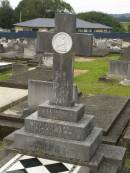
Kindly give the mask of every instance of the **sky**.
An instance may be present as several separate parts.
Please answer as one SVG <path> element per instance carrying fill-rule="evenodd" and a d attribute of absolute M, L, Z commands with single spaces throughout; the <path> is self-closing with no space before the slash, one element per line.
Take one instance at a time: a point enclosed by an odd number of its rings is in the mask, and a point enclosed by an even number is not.
<path fill-rule="evenodd" d="M 130 13 L 130 0 L 63 0 L 68 3 L 72 6 L 76 13 L 80 12 L 95 11 L 99 11 L 109 13 L 121 14 L 122 13 Z M 15 8 L 21 0 L 9 0 L 13 8 Z"/>

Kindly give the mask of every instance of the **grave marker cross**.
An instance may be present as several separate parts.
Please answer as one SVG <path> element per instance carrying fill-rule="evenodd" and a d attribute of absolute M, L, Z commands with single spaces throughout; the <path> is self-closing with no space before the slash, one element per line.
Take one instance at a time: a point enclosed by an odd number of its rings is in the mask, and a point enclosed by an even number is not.
<path fill-rule="evenodd" d="M 71 14 L 67 13 L 56 13 L 55 20 L 55 32 L 53 33 L 46 32 L 38 34 L 38 42 L 37 46 L 39 50 L 38 51 L 40 54 L 40 50 L 46 52 L 53 52 L 53 57 L 54 55 L 53 62 L 53 87 L 54 93 L 52 97 L 50 99 L 50 104 L 62 106 L 66 106 L 66 107 L 75 105 L 74 104 L 73 95 L 73 60 L 74 54 L 76 51 L 80 52 L 80 50 L 85 49 L 85 52 L 87 49 L 87 55 L 91 55 L 92 49 L 93 37 L 92 35 L 76 34 L 76 15 Z M 42 44 L 44 40 L 45 44 Z M 82 46 L 83 43 L 86 46 Z"/>
<path fill-rule="evenodd" d="M 53 64 L 53 87 L 54 93 L 50 101 L 50 104 L 58 105 L 63 106 L 72 106 L 74 102 L 73 101 L 73 55 L 73 38 L 72 33 L 76 32 L 75 31 L 76 25 L 76 19 L 75 15 L 63 13 L 59 14 L 57 12 L 55 22 L 56 23 L 55 34 L 53 37 L 52 42 L 53 51 L 54 55 Z"/>

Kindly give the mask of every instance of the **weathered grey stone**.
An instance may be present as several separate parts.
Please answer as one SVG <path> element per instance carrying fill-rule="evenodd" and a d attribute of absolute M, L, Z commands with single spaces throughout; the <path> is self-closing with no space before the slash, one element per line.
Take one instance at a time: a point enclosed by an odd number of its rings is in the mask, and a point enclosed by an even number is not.
<path fill-rule="evenodd" d="M 13 64 L 12 69 L 12 74 L 13 76 L 21 74 L 28 72 L 28 66 L 25 64 L 19 64 L 15 63 L 17 64 Z"/>
<path fill-rule="evenodd" d="M 53 83 L 49 81 L 33 80 L 29 80 L 28 85 L 28 104 L 29 108 L 34 109 L 35 109 L 41 104 L 49 100 L 52 95 L 53 89 L 52 91 L 53 85 Z M 77 87 L 75 84 L 73 87 L 73 101 L 74 99 L 77 104 L 79 102 L 78 91 Z"/>
<path fill-rule="evenodd" d="M 37 53 L 52 52 L 52 46 L 51 41 L 54 35 L 54 33 L 48 32 L 43 32 L 45 33 L 41 32 L 38 32 L 37 34 L 37 38 L 36 51 Z"/>
<path fill-rule="evenodd" d="M 31 155 L 35 155 L 36 153 L 40 154 L 40 156 L 44 157 L 45 153 L 46 154 L 51 157 L 55 156 L 56 159 L 60 158 L 60 157 L 65 159 L 63 160 L 73 160 L 79 162 L 86 162 L 90 160 L 101 143 L 102 135 L 102 130 L 98 128 L 94 128 L 91 133 L 86 139 L 85 141 L 66 140 L 62 138 L 62 141 L 61 138 L 48 137 L 36 135 L 29 133 L 25 133 L 24 129 L 20 130 L 15 133 L 15 146 L 13 146 L 17 149 L 22 150 L 29 152 L 30 152 Z"/>
<path fill-rule="evenodd" d="M 83 116 L 85 109 L 85 108 L 83 104 L 76 104 L 72 107 L 63 107 L 56 105 L 51 105 L 50 106 L 49 101 L 48 101 L 44 103 L 39 106 L 38 107 L 38 114 L 40 117 L 47 118 L 55 120 L 68 121 L 72 122 L 76 122 L 80 120 Z"/>
<path fill-rule="evenodd" d="M 110 53 L 109 49 L 105 49 L 101 48 L 103 49 L 97 47 L 93 47 L 92 52 L 92 56 L 99 57 L 103 57 L 109 54 Z"/>
<path fill-rule="evenodd" d="M 41 60 L 41 64 L 46 65 L 44 66 L 48 67 L 52 68 L 53 66 L 53 54 L 51 53 L 45 52 L 43 55 L 43 56 Z"/>
<path fill-rule="evenodd" d="M 77 34 L 79 33 L 76 34 L 72 37 L 74 37 L 74 45 L 75 55 L 88 57 L 89 56 L 92 54 L 93 40 L 93 36 L 90 34 Z"/>
<path fill-rule="evenodd" d="M 97 173 L 105 173 L 103 172 L 108 173 L 118 173 L 118 168 L 115 164 L 109 163 L 109 162 L 104 160 L 99 168 Z"/>
<path fill-rule="evenodd" d="M 29 108 L 37 108 L 38 106 L 39 105 L 48 100 L 49 100 L 49 99 L 52 94 L 52 84 L 53 86 L 52 82 L 47 81 L 33 80 L 29 80 L 28 85 L 28 104 Z"/>
<path fill-rule="evenodd" d="M 115 146 L 103 144 L 99 147 L 99 151 L 98 149 L 97 154 L 101 154 L 105 157 L 104 158 L 108 159 L 113 163 L 114 163 L 119 167 L 117 168 L 121 170 L 123 165 L 124 165 L 125 160 L 126 156 L 126 149 L 122 147 Z"/>
<path fill-rule="evenodd" d="M 124 49 L 120 58 L 121 60 L 126 61 L 130 61 L 130 46 L 128 46 L 128 47 Z"/>
<path fill-rule="evenodd" d="M 84 166 L 80 167 L 75 170 L 76 173 L 90 173 L 90 169 L 88 167 Z M 78 172 L 76 172 L 76 171 L 77 171 Z"/>
<path fill-rule="evenodd" d="M 123 132 L 125 129 L 129 121 L 130 109 L 130 100 L 123 109 L 122 107 L 122 110 L 119 116 L 115 122 L 106 136 L 103 136 L 103 140 L 105 144 L 106 143 L 116 145 L 119 141 L 121 138 L 121 134 L 122 136 Z"/>
<path fill-rule="evenodd" d="M 112 164 L 111 166 L 112 168 L 114 164 L 119 172 L 120 171 L 121 171 L 124 165 L 126 157 L 125 158 L 126 149 L 122 147 L 115 146 L 103 144 L 101 144 L 98 149 L 96 153 L 89 163 L 89 167 L 90 167 L 92 172 L 95 173 L 99 172 L 103 169 L 107 171 L 107 167 L 106 170 L 105 167 L 103 165 L 104 160 L 108 165 Z"/>
<path fill-rule="evenodd" d="M 130 60 L 129 62 L 130 58 L 130 54 L 129 56 L 130 52 L 130 45 L 127 49 L 126 47 L 123 52 L 121 58 L 120 56 L 120 60 L 112 61 L 110 61 L 109 69 L 109 73 L 108 75 L 113 78 L 114 77 L 123 79 L 127 78 L 125 79 L 130 79 Z M 123 82 L 122 80 L 121 84 L 126 85 L 127 85 L 124 80 Z"/>
<path fill-rule="evenodd" d="M 107 134 L 116 120 L 117 120 L 122 110 L 128 102 L 129 100 L 129 98 L 127 97 L 111 96 L 107 95 L 97 95 L 95 96 L 87 96 L 81 97 L 80 101 L 84 104 L 85 104 L 87 108 L 86 109 L 86 113 L 88 113 L 94 115 L 95 115 L 95 122 L 97 127 L 103 128 L 104 135 L 105 134 Z"/>
<path fill-rule="evenodd" d="M 122 140 L 123 145 L 127 148 L 127 152 L 130 153 L 130 123 L 129 123 L 127 128 L 126 129 L 125 133 L 123 137 L 123 142 Z"/>
<path fill-rule="evenodd" d="M 88 34 L 82 34 L 74 33 L 76 34 L 72 34 L 74 39 L 74 46 L 75 54 L 79 56 L 83 56 L 87 57 L 91 55 L 92 53 L 93 36 L 94 35 Z M 37 47 L 36 49 L 37 53 L 51 52 L 53 51 L 51 41 L 54 35 L 54 33 L 48 32 L 38 32 L 37 39 Z M 46 43 L 45 41 L 46 39 Z"/>
<path fill-rule="evenodd" d="M 72 59 L 74 54 L 73 51 L 73 45 L 70 50 L 64 54 L 60 54 L 53 50 L 54 55 L 53 66 L 53 93 L 51 98 L 50 99 L 50 104 L 55 105 L 63 106 L 68 107 L 66 106 L 71 106 L 74 104 L 73 95 L 73 76 L 72 65 L 73 61 Z M 67 14 L 66 15 L 62 14 L 60 15 L 56 14 L 55 23 L 56 24 L 55 33 L 64 32 L 68 33 L 72 38 L 72 33 L 76 32 L 75 31 L 76 25 L 76 17 L 75 15 Z"/>
<path fill-rule="evenodd" d="M 36 67 L 38 68 L 29 71 L 22 74 L 11 76 L 11 78 L 7 80 L 3 81 L 0 81 L 1 85 L 4 86 L 9 86 L 13 87 L 11 86 L 18 88 L 28 88 L 28 81 L 31 80 L 35 80 L 48 81 L 52 81 L 52 70 L 44 68 L 45 67 Z"/>
<path fill-rule="evenodd" d="M 116 61 L 110 61 L 109 68 L 109 74 L 107 74 L 111 77 L 124 78 L 126 78 L 128 76 L 130 69 L 129 71 L 130 64 L 129 66 L 130 62 L 126 61 L 122 61 L 118 60 Z"/>
<path fill-rule="evenodd" d="M 37 135 L 41 135 L 57 137 L 66 139 L 82 141 L 86 139 L 86 138 L 90 133 L 94 127 L 94 123 L 93 116 L 87 116 L 87 118 L 85 118 L 81 119 L 78 123 L 68 122 L 43 118 L 38 117 L 38 115 L 36 111 L 35 113 L 25 119 L 25 131 L 29 133 L 32 133 Z"/>
<path fill-rule="evenodd" d="M 24 57 L 27 58 L 35 58 L 36 54 L 36 52 L 34 48 L 24 48 Z"/>

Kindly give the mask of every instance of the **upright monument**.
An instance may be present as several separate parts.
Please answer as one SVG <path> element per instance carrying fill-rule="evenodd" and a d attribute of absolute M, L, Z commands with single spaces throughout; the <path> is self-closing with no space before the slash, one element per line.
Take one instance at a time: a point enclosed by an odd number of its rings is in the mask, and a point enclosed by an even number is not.
<path fill-rule="evenodd" d="M 56 15 L 56 28 L 55 33 L 52 39 L 52 44 L 54 56 L 53 69 L 53 93 L 51 98 L 46 102 L 38 106 L 38 110 L 34 113 L 25 119 L 25 127 L 19 130 L 14 133 L 14 138 L 13 149 L 21 153 L 28 154 L 34 156 L 45 158 L 53 159 L 90 167 L 92 173 L 100 172 L 105 173 L 113 171 L 113 173 L 125 173 L 127 172 L 124 166 L 125 153 L 125 149 L 121 147 L 110 146 L 108 145 L 102 144 L 102 129 L 98 128 L 94 126 L 94 116 L 90 115 L 84 115 L 85 110 L 85 106 L 82 104 L 76 104 L 73 98 L 73 64 L 74 48 L 73 39 L 74 41 L 73 33 L 75 32 L 76 22 L 76 16 L 71 14 L 65 13 L 57 14 Z M 84 172 L 84 173 L 88 173 L 84 166 Z"/>
<path fill-rule="evenodd" d="M 109 77 L 121 79 L 126 79 L 124 78 L 129 79 L 130 79 L 130 46 L 126 48 L 123 50 L 123 51 L 121 56 L 119 60 L 111 60 L 109 66 Z"/>

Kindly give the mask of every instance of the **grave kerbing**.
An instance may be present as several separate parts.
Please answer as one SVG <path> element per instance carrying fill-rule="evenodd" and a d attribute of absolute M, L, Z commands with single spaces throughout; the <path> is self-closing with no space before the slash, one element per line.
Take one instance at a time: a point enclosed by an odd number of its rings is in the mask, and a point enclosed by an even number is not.
<path fill-rule="evenodd" d="M 38 111 L 31 115 L 25 119 L 25 125 L 22 129 L 15 132 L 14 135 L 14 142 L 12 146 L 12 149 L 22 153 L 40 157 L 53 159 L 90 167 L 92 173 L 97 173 L 102 172 L 106 173 L 112 169 L 114 173 L 124 173 L 128 171 L 124 168 L 125 150 L 124 148 L 100 144 L 102 143 L 102 129 L 98 128 L 94 126 L 94 117 L 91 115 L 84 116 L 85 108 L 83 104 L 76 104 L 73 98 L 73 70 L 72 66 L 73 58 L 73 40 L 72 33 L 75 32 L 76 16 L 71 14 L 61 13 L 56 15 L 56 32 L 53 38 L 54 67 L 53 90 L 53 94 L 52 98 L 48 101 L 38 106 Z M 83 173 L 87 172 L 88 168 Z"/>

